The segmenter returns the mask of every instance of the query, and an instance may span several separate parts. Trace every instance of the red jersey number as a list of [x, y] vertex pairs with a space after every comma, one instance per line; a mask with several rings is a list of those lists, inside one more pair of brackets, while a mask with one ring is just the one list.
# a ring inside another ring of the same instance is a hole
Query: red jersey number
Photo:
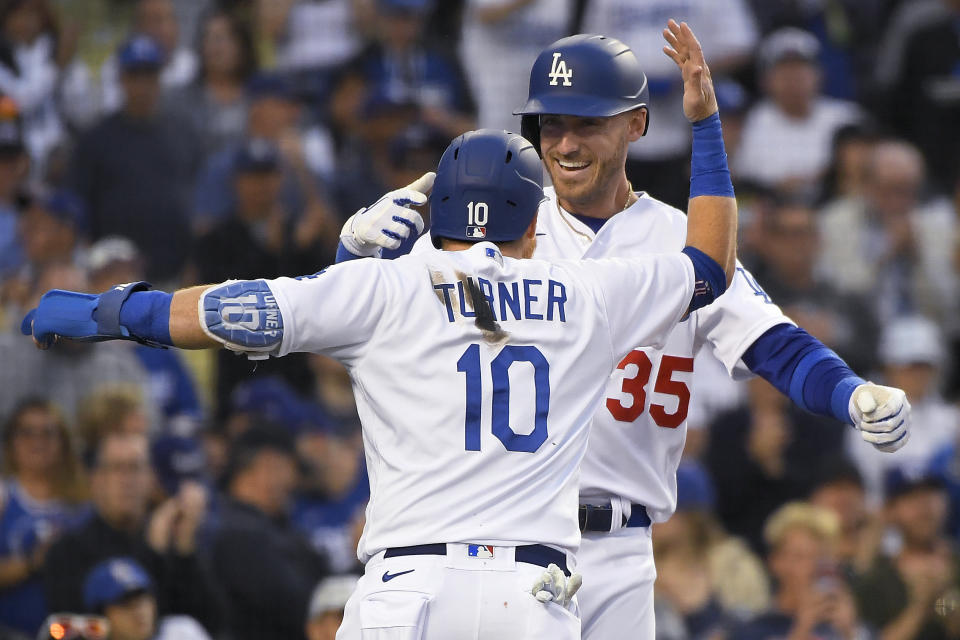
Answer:
[[[658, 426], [666, 428], [675, 428], [682, 424], [687, 417], [690, 399], [690, 391], [687, 382], [672, 379], [675, 372], [693, 372], [693, 358], [664, 355], [661, 360], [654, 388], [655, 392], [676, 397], [678, 401], [676, 410], [672, 413], [668, 413], [665, 407], [659, 404], [650, 404], [650, 416]], [[619, 399], [608, 398], [606, 402], [607, 409], [618, 422], [634, 422], [643, 412], [646, 402], [646, 387], [652, 371], [652, 362], [645, 352], [635, 349], [619, 363], [618, 369], [625, 369], [628, 364], [636, 365], [638, 370], [635, 376], [623, 379], [621, 391], [634, 399], [628, 408]]]

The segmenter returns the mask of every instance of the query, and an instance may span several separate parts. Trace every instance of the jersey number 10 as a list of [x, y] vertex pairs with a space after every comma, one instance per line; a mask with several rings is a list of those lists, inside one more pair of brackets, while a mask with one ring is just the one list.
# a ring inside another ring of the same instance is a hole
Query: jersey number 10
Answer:
[[[547, 439], [547, 418], [550, 403], [549, 364], [539, 349], [533, 346], [506, 345], [490, 363], [493, 386], [491, 422], [492, 432], [502, 443], [508, 451], [534, 453]], [[465, 450], [478, 452], [481, 448], [481, 429], [482, 391], [480, 349], [479, 344], [471, 344], [457, 362], [457, 371], [466, 374]], [[510, 408], [510, 389], [509, 368], [516, 362], [530, 362], [534, 367], [535, 411], [534, 430], [525, 436], [515, 433], [509, 424]]]

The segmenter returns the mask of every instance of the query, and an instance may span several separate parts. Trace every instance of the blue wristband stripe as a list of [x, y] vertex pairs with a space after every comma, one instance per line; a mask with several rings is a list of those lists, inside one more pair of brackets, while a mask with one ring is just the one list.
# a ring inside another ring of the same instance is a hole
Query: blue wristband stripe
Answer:
[[832, 392], [831, 399], [831, 412], [837, 419], [849, 424], [852, 424], [851, 418], [849, 414], [849, 405], [850, 399], [855, 389], [862, 384], [866, 384], [864, 380], [857, 376], [848, 376], [839, 382]]
[[693, 124], [693, 136], [691, 160], [690, 198], [707, 195], [713, 196], [734, 197], [734, 192], [723, 141], [721, 121], [717, 112], [710, 116]]
[[337, 264], [348, 261], [359, 259], [363, 257], [352, 253], [344, 246], [342, 242], [339, 242], [337, 248], [335, 260]]

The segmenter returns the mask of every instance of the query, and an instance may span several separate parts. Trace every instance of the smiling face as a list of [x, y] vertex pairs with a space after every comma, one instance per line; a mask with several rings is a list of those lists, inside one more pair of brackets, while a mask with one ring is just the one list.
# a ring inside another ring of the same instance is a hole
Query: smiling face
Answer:
[[[549, 114], [541, 116], [541, 149], [544, 163], [556, 190], [559, 202], [565, 209], [579, 213], [584, 213], [607, 202], [613, 203], [626, 195], [626, 181], [624, 169], [629, 143], [639, 139], [643, 133], [646, 117], [646, 109], [637, 110], [609, 117], [585, 117]], [[607, 216], [617, 212], [617, 208], [605, 207]]]

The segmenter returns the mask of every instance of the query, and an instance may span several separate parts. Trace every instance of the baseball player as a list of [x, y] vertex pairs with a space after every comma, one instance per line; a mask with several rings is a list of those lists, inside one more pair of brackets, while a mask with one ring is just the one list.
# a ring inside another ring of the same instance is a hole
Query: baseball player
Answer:
[[[730, 289], [716, 304], [696, 312], [676, 327], [662, 348], [635, 348], [611, 371], [606, 396], [593, 420], [593, 431], [581, 475], [579, 516], [583, 539], [577, 561], [585, 581], [579, 597], [585, 639], [654, 638], [653, 586], [656, 577], [650, 534], [650, 522], [668, 519], [676, 507], [676, 471], [684, 445], [695, 354], [705, 348], [722, 361], [732, 377], [759, 374], [803, 408], [853, 425], [865, 440], [886, 453], [898, 450], [909, 439], [910, 405], [902, 390], [866, 383], [827, 347], [798, 327], [779, 310], [748, 271], [738, 264]], [[530, 72], [529, 100], [520, 110], [523, 134], [534, 143], [553, 182], [538, 216], [536, 257], [545, 259], [614, 257], [681, 250], [690, 220], [679, 211], [631, 187], [624, 172], [628, 143], [641, 139], [649, 123], [647, 80], [632, 51], [618, 40], [596, 35], [576, 35], [557, 41], [541, 53]], [[706, 179], [715, 193], [732, 195], [732, 189], [713, 167], [721, 132], [718, 114], [702, 119], [700, 84], [688, 80], [699, 68], [709, 84], [710, 74], [698, 41], [688, 26], [671, 20], [663, 33], [668, 44], [663, 51], [680, 67], [684, 80], [683, 112], [693, 124], [691, 197], [696, 184]], [[348, 220], [337, 259], [354, 255], [374, 255], [379, 245], [394, 247], [400, 240], [369, 232], [380, 227], [369, 222], [361, 231]], [[420, 222], [415, 211], [397, 206], [386, 214], [396, 227]]]
[[[84, 340], [126, 339], [185, 348], [226, 348], [258, 358], [305, 351], [327, 354], [345, 363], [352, 377], [362, 426], [372, 493], [358, 555], [367, 568], [346, 608], [340, 639], [579, 638], [579, 619], [569, 608], [580, 579], [567, 577], [580, 536], [577, 518], [578, 470], [587, 445], [587, 429], [602, 400], [609, 370], [637, 345], [659, 346], [680, 320], [722, 294], [734, 272], [736, 204], [732, 197], [704, 192], [691, 201], [687, 247], [670, 255], [554, 263], [521, 259], [533, 255], [537, 213], [543, 197], [541, 162], [532, 145], [519, 135], [483, 129], [456, 138], [440, 159], [431, 204], [431, 236], [442, 251], [423, 252], [392, 261], [358, 260], [298, 279], [233, 281], [169, 293], [148, 290], [146, 283], [122, 284], [100, 295], [51, 290], [24, 320], [22, 329], [44, 347], [59, 337]], [[717, 110], [710, 86], [705, 85], [705, 112]], [[369, 209], [372, 217], [393, 203], [385, 198]], [[725, 159], [717, 156], [712, 169], [726, 172]]]

